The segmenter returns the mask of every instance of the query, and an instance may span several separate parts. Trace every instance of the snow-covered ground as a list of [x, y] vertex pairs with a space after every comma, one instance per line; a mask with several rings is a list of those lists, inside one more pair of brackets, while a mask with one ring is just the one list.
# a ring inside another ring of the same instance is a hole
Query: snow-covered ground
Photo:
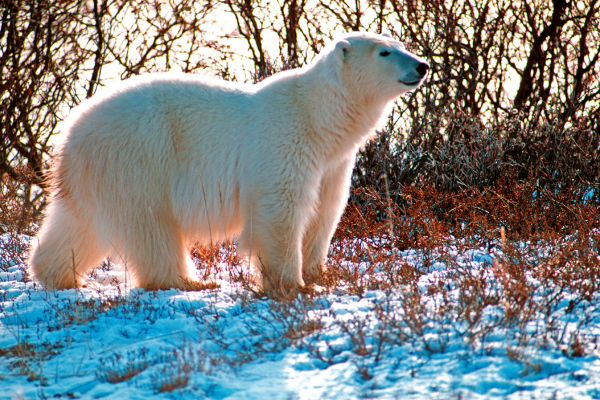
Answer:
[[[9, 260], [6, 244], [0, 267], [0, 399], [76, 398], [89, 399], [365, 399], [600, 399], [600, 352], [593, 337], [600, 335], [599, 296], [573, 305], [566, 295], [549, 314], [541, 312], [523, 326], [506, 324], [505, 309], [494, 304], [483, 308], [481, 315], [470, 317], [447, 305], [464, 303], [464, 296], [448, 280], [444, 290], [431, 291], [431, 284], [458, 266], [478, 271], [476, 275], [492, 281], [492, 256], [485, 249], [452, 250], [456, 263], [451, 265], [438, 260], [414, 284], [388, 291], [368, 290], [358, 297], [343, 290], [287, 303], [255, 298], [236, 285], [222, 279], [218, 290], [196, 292], [166, 291], [151, 292], [128, 288], [122, 271], [117, 268], [96, 271], [87, 288], [49, 293], [24, 277], [22, 260]], [[400, 251], [398, 262], [422, 269], [418, 250]], [[578, 354], [567, 346], [572, 338], [581, 337], [584, 349]], [[416, 293], [422, 300], [416, 307], [408, 306]]]

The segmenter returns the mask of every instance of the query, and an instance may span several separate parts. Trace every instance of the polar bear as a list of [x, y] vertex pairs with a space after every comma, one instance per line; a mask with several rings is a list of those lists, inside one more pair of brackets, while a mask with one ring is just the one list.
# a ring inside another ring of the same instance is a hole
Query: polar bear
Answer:
[[329, 44], [311, 63], [300, 69], [282, 72], [254, 85], [212, 80], [189, 74], [161, 73], [143, 75], [123, 81], [118, 87], [85, 100], [65, 121], [65, 138], [51, 172], [54, 189], [43, 224], [31, 247], [30, 267], [35, 277], [49, 289], [71, 288], [81, 284], [83, 275], [111, 253], [120, 255], [138, 286], [150, 289], [189, 288], [192, 264], [187, 247], [196, 242], [214, 242], [227, 238], [238, 238], [238, 249], [262, 274], [262, 283], [267, 293], [284, 288], [293, 289], [304, 284], [303, 276], [316, 275], [325, 263], [329, 243], [346, 204], [356, 153], [382, 123], [392, 101], [401, 94], [420, 86], [427, 74], [429, 65], [387, 34], [350, 33]]

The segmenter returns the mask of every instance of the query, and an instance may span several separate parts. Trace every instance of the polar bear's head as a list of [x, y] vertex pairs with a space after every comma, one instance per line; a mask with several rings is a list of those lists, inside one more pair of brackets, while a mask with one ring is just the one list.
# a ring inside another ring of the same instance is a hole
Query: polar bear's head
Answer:
[[429, 66], [423, 59], [407, 51], [404, 45], [387, 34], [378, 34], [354, 32], [345, 35], [330, 44], [321, 54], [317, 61], [323, 63], [331, 79], [335, 82], [372, 98], [377, 98], [388, 101], [401, 94], [420, 86], [425, 80]]

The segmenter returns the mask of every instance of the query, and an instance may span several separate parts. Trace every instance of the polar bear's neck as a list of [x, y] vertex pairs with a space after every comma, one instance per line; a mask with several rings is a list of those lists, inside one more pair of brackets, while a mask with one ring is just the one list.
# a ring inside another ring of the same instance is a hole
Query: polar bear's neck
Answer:
[[365, 93], [358, 93], [347, 88], [327, 82], [327, 80], [304, 79], [300, 76], [299, 90], [303, 92], [301, 98], [307, 101], [303, 105], [308, 111], [314, 133], [322, 141], [322, 145], [331, 152], [346, 152], [355, 151], [376, 134], [376, 129], [382, 125], [389, 102], [369, 96]]

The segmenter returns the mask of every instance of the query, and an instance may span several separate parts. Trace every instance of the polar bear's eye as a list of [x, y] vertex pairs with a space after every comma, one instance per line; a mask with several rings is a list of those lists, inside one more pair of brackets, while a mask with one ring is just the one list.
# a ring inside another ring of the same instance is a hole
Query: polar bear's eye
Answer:
[[388, 52], [390, 51], [384, 50], [380, 52], [380, 56], [385, 57], [386, 57], [392, 53]]

